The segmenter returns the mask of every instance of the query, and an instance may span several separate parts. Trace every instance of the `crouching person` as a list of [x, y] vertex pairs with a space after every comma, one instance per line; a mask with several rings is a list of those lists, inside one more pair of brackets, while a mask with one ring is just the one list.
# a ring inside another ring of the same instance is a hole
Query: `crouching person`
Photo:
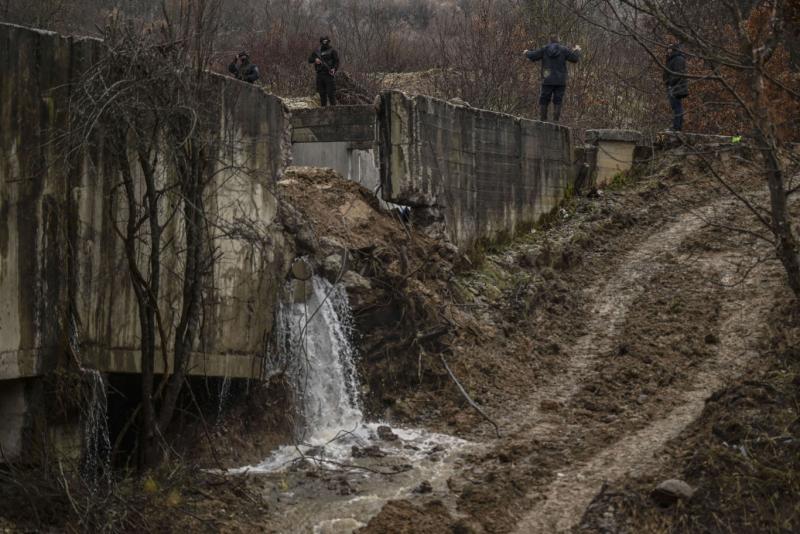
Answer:
[[253, 83], [261, 77], [257, 66], [251, 62], [247, 52], [241, 51], [231, 64], [230, 62], [228, 69], [231, 74], [238, 79], [249, 83]]

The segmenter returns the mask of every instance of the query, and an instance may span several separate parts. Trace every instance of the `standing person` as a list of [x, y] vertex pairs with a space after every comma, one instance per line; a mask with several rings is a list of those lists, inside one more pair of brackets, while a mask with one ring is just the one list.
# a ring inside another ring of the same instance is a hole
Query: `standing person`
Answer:
[[673, 118], [672, 131], [682, 132], [684, 111], [682, 100], [688, 96], [688, 82], [685, 76], [687, 69], [686, 59], [680, 44], [677, 43], [670, 46], [668, 52], [666, 62], [666, 68], [663, 74], [664, 83], [666, 84], [667, 94], [673, 113]]
[[548, 45], [537, 50], [525, 50], [524, 55], [531, 61], [542, 61], [542, 83], [539, 101], [540, 107], [540, 120], [547, 121], [549, 104], [552, 98], [554, 106], [553, 122], [559, 122], [562, 107], [563, 97], [565, 93], [568, 76], [566, 61], [574, 63], [578, 62], [581, 48], [577, 44], [572, 50], [560, 44], [557, 36], [552, 35]]
[[336, 98], [335, 75], [339, 68], [339, 57], [337, 51], [331, 47], [331, 43], [329, 37], [325, 36], [320, 38], [320, 48], [312, 52], [309, 58], [308, 62], [314, 64], [316, 72], [316, 86], [319, 93], [321, 106], [336, 105]]
[[[261, 77], [257, 66], [250, 62], [249, 54], [243, 50], [238, 55], [231, 64], [230, 62], [228, 69], [231, 74], [238, 79], [249, 83], [253, 83]], [[237, 66], [237, 58], [239, 63]]]

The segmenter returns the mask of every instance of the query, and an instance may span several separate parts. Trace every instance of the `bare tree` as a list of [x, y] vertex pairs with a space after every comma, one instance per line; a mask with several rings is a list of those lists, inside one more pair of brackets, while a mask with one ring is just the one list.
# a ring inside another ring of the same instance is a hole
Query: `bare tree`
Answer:
[[[214, 176], [219, 145], [223, 142], [209, 74], [205, 71], [212, 53], [220, 6], [219, 0], [162, 2], [163, 20], [158, 26], [137, 27], [132, 20], [113, 16], [104, 30], [106, 54], [84, 74], [73, 95], [70, 139], [73, 157], [90, 157], [96, 147], [110, 159], [111, 198], [108, 217], [123, 245], [128, 273], [138, 307], [142, 379], [139, 415], [138, 464], [141, 470], [155, 466], [160, 458], [159, 441], [171, 422], [186, 378], [187, 366], [200, 329], [202, 291], [215, 259], [205, 190]], [[178, 310], [164, 310], [165, 280], [179, 280]], [[164, 370], [163, 379], [156, 385], [156, 360], [160, 356]], [[167, 255], [179, 261], [164, 262]]]
[[789, 114], [796, 121], [800, 100], [800, 88], [786, 83], [775, 71], [781, 69], [778, 58], [787, 54], [782, 48], [788, 19], [797, 15], [789, 3], [783, 0], [718, 0], [702, 3], [685, 0], [604, 0], [610, 20], [606, 28], [635, 40], [661, 69], [665, 69], [664, 53], [671, 42], [678, 41], [684, 44], [691, 59], [692, 69], [686, 77], [711, 83], [737, 107], [741, 119], [747, 126], [753, 141], [752, 146], [763, 165], [769, 190], [769, 204], [765, 207], [730, 186], [722, 175], [715, 173], [716, 177], [725, 187], [748, 207], [768, 232], [765, 238], [774, 246], [777, 257], [785, 269], [789, 286], [796, 296], [800, 297], [800, 250], [789, 207], [789, 198], [799, 190], [791, 181], [790, 168], [798, 163], [796, 155], [786, 146], [792, 132], [780, 132], [778, 125]]

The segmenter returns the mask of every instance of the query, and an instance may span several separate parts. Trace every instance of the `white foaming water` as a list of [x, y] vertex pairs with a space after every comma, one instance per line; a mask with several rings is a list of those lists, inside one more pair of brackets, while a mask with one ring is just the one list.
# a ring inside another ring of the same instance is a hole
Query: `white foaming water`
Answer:
[[320, 446], [335, 437], [342, 430], [354, 430], [363, 418], [359, 403], [354, 358], [354, 351], [349, 339], [352, 317], [345, 291], [342, 287], [333, 286], [323, 278], [314, 277], [312, 281], [312, 294], [307, 302], [288, 306], [283, 312], [284, 331], [288, 336], [288, 351], [295, 363], [294, 376], [303, 410], [304, 431], [300, 441]]
[[[302, 407], [303, 424], [298, 436], [298, 445], [281, 447], [261, 464], [232, 470], [236, 472], [275, 472], [290, 466], [293, 461], [304, 455], [322, 462], [350, 462], [353, 446], [366, 447], [377, 441], [377, 429], [381, 423], [365, 423], [359, 403], [358, 381], [354, 359], [355, 352], [349, 340], [352, 322], [352, 317], [345, 290], [315, 276], [312, 281], [312, 294], [305, 303], [283, 305], [279, 311], [278, 328], [279, 355], [272, 365], [274, 371], [284, 373], [291, 377], [297, 390], [297, 404]], [[393, 428], [398, 438], [395, 442], [380, 442], [381, 450], [390, 455], [399, 456], [410, 462], [423, 459], [437, 446], [454, 447], [467, 443], [458, 438], [414, 429]]]

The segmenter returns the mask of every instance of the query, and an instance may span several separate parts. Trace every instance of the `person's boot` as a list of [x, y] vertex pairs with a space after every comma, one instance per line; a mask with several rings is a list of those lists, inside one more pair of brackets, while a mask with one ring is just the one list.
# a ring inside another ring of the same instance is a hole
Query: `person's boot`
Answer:
[[559, 122], [562, 106], [562, 104], [554, 104], [554, 111], [553, 122]]
[[541, 104], [540, 107], [540, 120], [544, 122], [548, 121], [548, 104]]

